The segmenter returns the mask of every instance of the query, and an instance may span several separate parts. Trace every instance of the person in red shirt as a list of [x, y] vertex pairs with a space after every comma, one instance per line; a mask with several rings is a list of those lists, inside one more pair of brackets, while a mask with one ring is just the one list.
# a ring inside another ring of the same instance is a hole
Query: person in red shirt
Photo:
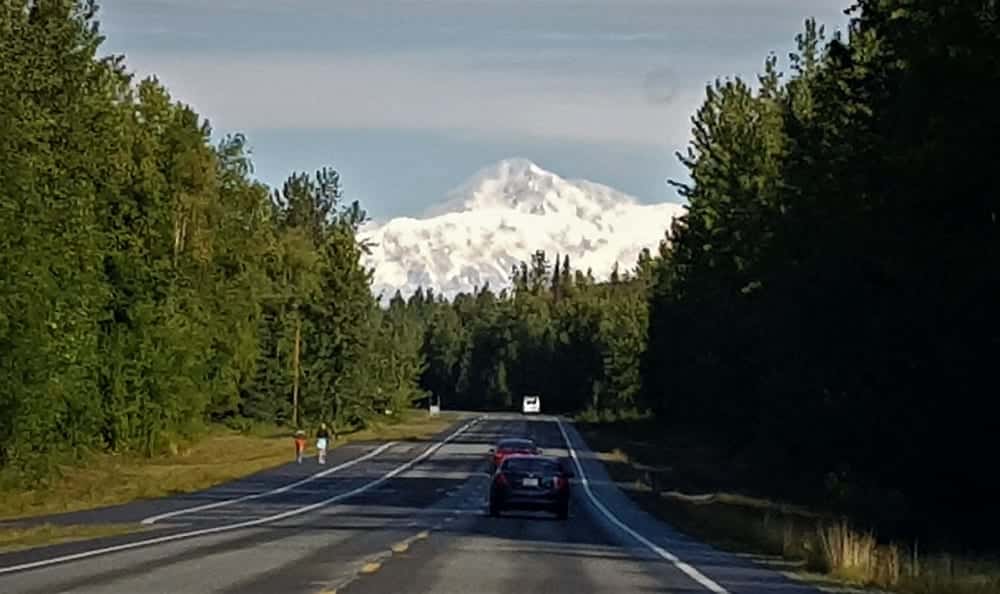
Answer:
[[305, 431], [299, 430], [295, 432], [294, 438], [296, 453], [296, 459], [297, 463], [301, 464], [303, 460], [304, 450], [306, 446], [306, 436]]

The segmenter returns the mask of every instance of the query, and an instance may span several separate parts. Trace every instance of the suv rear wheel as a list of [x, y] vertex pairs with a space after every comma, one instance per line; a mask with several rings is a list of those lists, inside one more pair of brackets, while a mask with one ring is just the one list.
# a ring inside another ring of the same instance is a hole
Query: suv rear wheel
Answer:
[[566, 504], [562, 504], [557, 507], [555, 511], [556, 515], [559, 520], [567, 520], [569, 513], [569, 506], [567, 502]]

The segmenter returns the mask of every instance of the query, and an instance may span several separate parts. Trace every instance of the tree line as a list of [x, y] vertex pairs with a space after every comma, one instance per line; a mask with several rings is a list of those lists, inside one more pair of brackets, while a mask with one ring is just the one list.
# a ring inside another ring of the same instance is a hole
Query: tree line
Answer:
[[633, 270], [619, 273], [616, 265], [608, 282], [596, 282], [592, 271], [573, 270], [569, 257], [557, 255], [554, 261], [544, 251], [535, 252], [530, 261], [512, 269], [510, 287], [495, 291], [488, 285], [450, 299], [419, 287], [407, 300], [398, 291], [388, 303], [388, 313], [398, 319], [408, 319], [420, 329], [423, 366], [419, 384], [424, 392], [447, 409], [519, 410], [522, 395], [542, 395], [546, 411], [573, 412], [581, 409], [631, 411], [638, 407], [640, 354], [646, 337], [647, 288], [652, 277], [652, 256], [644, 250]]
[[135, 81], [121, 56], [100, 56], [101, 37], [93, 1], [43, 0], [0, 3], [0, 270], [0, 466], [43, 475], [58, 457], [92, 448], [153, 453], [213, 422], [269, 421], [295, 425], [326, 420], [342, 431], [404, 407], [419, 395], [419, 336], [380, 308], [370, 291], [370, 273], [358, 261], [366, 246], [355, 237], [366, 215], [358, 204], [344, 201], [340, 176], [332, 169], [292, 174], [280, 189], [271, 189], [255, 180], [246, 139], [235, 134], [213, 144], [209, 123], [189, 107], [174, 100], [155, 78]]
[[448, 302], [422, 294], [393, 306], [421, 310], [425, 326], [423, 388], [458, 406], [512, 407], [523, 393], [540, 393], [547, 410], [650, 410], [663, 428], [700, 431], [752, 466], [760, 490], [823, 503], [858, 515], [887, 534], [986, 546], [1000, 522], [993, 508], [992, 471], [995, 465], [995, 365], [999, 361], [1000, 241], [996, 139], [1000, 137], [1000, 119], [995, 90], [1000, 79], [1000, 8], [995, 2], [956, 0], [861, 0], [851, 9], [849, 30], [832, 34], [808, 20], [784, 73], [776, 56], [767, 57], [758, 80], [720, 79], [707, 87], [704, 102], [693, 117], [693, 141], [679, 157], [690, 173], [690, 182], [675, 184], [688, 202], [687, 213], [672, 224], [657, 255], [644, 257], [630, 276], [601, 284], [539, 254], [513, 274], [514, 289], [496, 294], [486, 288]]
[[768, 461], [768, 481], [812, 488], [817, 497], [843, 501], [892, 529], [920, 527], [928, 535], [985, 543], [1000, 521], [992, 506], [987, 468], [994, 465], [993, 366], [1000, 357], [1000, 327], [995, 309], [1000, 293], [1000, 185], [995, 174], [1000, 123], [994, 88], [1000, 79], [1000, 7], [992, 2], [953, 0], [862, 0], [853, 7], [848, 34], [829, 36], [811, 20], [799, 38], [787, 81], [771, 56], [755, 86], [736, 79], [713, 83], [694, 119], [694, 141], [681, 159], [690, 171], [691, 184], [678, 184], [690, 207], [670, 232], [670, 246], [657, 264], [650, 304], [649, 343], [643, 366], [645, 400], [661, 417], [710, 430], [737, 451], [750, 451]]

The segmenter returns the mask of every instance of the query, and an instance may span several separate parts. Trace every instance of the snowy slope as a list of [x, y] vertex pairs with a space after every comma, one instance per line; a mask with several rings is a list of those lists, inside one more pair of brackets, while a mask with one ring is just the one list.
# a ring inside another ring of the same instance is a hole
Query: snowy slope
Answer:
[[489, 283], [496, 291], [510, 285], [511, 267], [529, 259], [535, 250], [545, 250], [553, 261], [557, 253], [570, 256], [572, 269], [592, 269], [598, 279], [606, 278], [617, 261], [623, 270], [632, 268], [642, 247], [655, 251], [673, 217], [682, 213], [683, 206], [672, 202], [641, 206], [634, 198], [603, 185], [581, 180], [566, 180], [524, 159], [508, 159], [484, 169], [449, 194], [445, 201], [418, 218], [395, 218], [383, 224], [372, 223], [361, 229], [361, 237], [375, 244], [365, 263], [375, 268], [373, 291], [390, 297], [399, 288], [407, 297], [419, 286], [430, 287], [449, 296]]

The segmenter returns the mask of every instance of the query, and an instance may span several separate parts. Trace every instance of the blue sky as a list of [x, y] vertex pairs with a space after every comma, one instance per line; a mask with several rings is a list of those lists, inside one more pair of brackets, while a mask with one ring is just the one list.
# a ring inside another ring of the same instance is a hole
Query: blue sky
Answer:
[[663, 180], [684, 175], [673, 154], [688, 142], [691, 115], [712, 78], [733, 75], [753, 77], [770, 51], [784, 58], [805, 18], [813, 15], [830, 28], [843, 28], [845, 0], [103, 0], [100, 18], [108, 52], [125, 53], [131, 69], [142, 75], [157, 74], [177, 98], [191, 104], [221, 133], [241, 131], [249, 135], [259, 178], [278, 185], [289, 172], [333, 165], [341, 172], [348, 197], [359, 200], [377, 218], [419, 214], [480, 168], [505, 157], [526, 157], [565, 177], [590, 179], [621, 189], [648, 203], [679, 199]]

